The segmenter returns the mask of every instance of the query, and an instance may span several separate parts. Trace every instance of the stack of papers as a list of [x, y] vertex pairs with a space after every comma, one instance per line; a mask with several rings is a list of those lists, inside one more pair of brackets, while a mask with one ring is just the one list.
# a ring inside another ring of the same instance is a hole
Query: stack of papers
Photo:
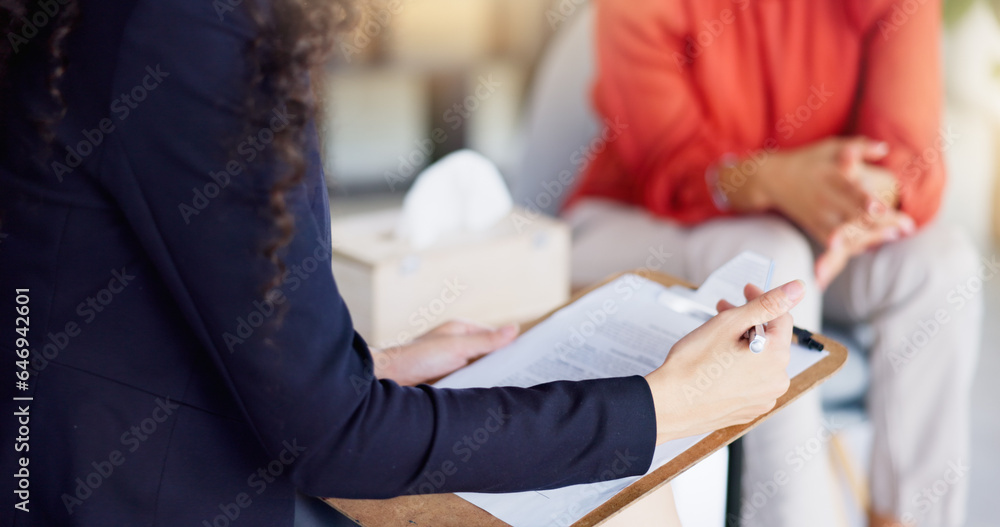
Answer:
[[[632, 274], [627, 274], [587, 294], [528, 331], [510, 345], [441, 380], [436, 386], [446, 388], [505, 386], [525, 387], [558, 380], [579, 380], [647, 374], [662, 364], [674, 343], [715, 314], [715, 304], [721, 297], [738, 306], [743, 303], [742, 287], [749, 282], [763, 288], [773, 267], [771, 261], [747, 251], [721, 267], [696, 291], [684, 288], [670, 288]], [[569, 526], [639, 478], [629, 477], [542, 491], [500, 494], [462, 493], [458, 495], [513, 526]], [[671, 441], [657, 446], [649, 472], [655, 470], [700, 441], [706, 434]], [[794, 346], [787, 374], [794, 377], [829, 354]]]

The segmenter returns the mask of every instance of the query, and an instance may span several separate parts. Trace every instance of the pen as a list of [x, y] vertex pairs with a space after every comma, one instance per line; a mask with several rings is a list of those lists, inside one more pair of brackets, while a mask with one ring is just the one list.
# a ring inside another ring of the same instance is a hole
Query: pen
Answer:
[[[793, 326], [793, 344], [798, 344], [810, 350], [817, 351], [824, 351], [824, 344], [814, 339], [814, 335], [810, 331]], [[763, 351], [766, 344], [766, 336], [761, 325], [757, 325], [746, 332], [746, 337], [750, 342], [750, 350], [754, 353], [759, 353]]]
[[[748, 348], [754, 353], [759, 353], [763, 352], [766, 344], [766, 336], [763, 323], [759, 323], [749, 330], [753, 333], [749, 335], [750, 342]], [[770, 263], [764, 285], [764, 291], [768, 291], [775, 266], [773, 259]]]
[[750, 330], [750, 341], [749, 348], [754, 353], [760, 353], [764, 350], [766, 343], [766, 337], [763, 324], [758, 324]]

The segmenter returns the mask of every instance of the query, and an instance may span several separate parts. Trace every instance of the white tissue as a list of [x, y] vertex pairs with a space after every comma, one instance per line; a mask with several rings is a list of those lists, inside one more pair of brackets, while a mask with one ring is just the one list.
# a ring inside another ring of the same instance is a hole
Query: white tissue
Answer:
[[471, 150], [461, 150], [448, 155], [426, 169], [420, 174], [404, 199], [402, 214], [396, 232], [398, 237], [408, 240], [415, 249], [423, 249], [429, 247], [446, 235], [468, 232], [479, 232], [487, 230], [509, 214], [513, 205], [511, 196], [498, 169], [490, 160]]

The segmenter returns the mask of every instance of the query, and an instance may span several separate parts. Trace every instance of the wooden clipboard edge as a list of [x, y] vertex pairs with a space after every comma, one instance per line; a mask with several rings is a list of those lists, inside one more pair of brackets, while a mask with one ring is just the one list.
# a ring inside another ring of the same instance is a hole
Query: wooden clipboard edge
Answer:
[[830, 354], [823, 359], [792, 379], [788, 391], [780, 398], [773, 409], [750, 423], [717, 430], [666, 464], [627, 487], [575, 523], [570, 527], [589, 527], [603, 524], [633, 502], [655, 491], [712, 454], [743, 436], [772, 415], [800, 397], [806, 392], [822, 383], [840, 369], [846, 360], [847, 352], [843, 345], [822, 335], [815, 335], [816, 340], [822, 342]]
[[[750, 423], [717, 430], [666, 464], [627, 487], [572, 525], [572, 527], [588, 527], [602, 524], [633, 502], [661, 487], [717, 450], [731, 443], [829, 377], [841, 368], [846, 360], [847, 350], [840, 344], [822, 335], [815, 335], [816, 339], [823, 343], [831, 354], [791, 380], [789, 389], [777, 402], [775, 408]], [[469, 525], [494, 526], [508, 525], [484, 510], [452, 493], [404, 496], [386, 500], [359, 500], [328, 498], [323, 500], [359, 525], [411, 524], [460, 527]], [[590, 292], [611, 282], [626, 274], [634, 274], [666, 286], [677, 285], [694, 288], [690, 283], [667, 274], [645, 270], [636, 270], [615, 274], [592, 286], [574, 293], [567, 302], [533, 321], [522, 324], [521, 331], [527, 331], [559, 310], [571, 304]]]
[[666, 464], [627, 487], [572, 525], [572, 527], [588, 527], [601, 525], [631, 503], [656, 490], [713, 453], [738, 439], [775, 413], [799, 398], [806, 392], [820, 384], [841, 368], [846, 360], [847, 351], [842, 345], [824, 336], [818, 335], [815, 338], [824, 344], [830, 352], [828, 356], [792, 379], [789, 389], [778, 401], [775, 408], [750, 423], [717, 430]]
[[[633, 502], [653, 492], [713, 453], [738, 439], [780, 410], [826, 380], [842, 368], [847, 358], [847, 349], [841, 344], [823, 335], [814, 335], [823, 344], [829, 355], [791, 379], [789, 389], [780, 397], [772, 410], [749, 423], [717, 430], [661, 467], [627, 487], [572, 525], [572, 527], [590, 527], [604, 523]], [[637, 271], [633, 273], [666, 286], [677, 285], [693, 288], [690, 283], [662, 273]], [[599, 287], [628, 273], [620, 273], [594, 287]], [[589, 288], [579, 293], [571, 302], [594, 289]]]

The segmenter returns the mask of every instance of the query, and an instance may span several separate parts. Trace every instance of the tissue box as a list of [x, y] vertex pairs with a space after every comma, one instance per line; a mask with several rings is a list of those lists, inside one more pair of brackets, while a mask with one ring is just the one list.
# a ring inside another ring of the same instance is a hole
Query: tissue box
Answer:
[[492, 325], [515, 321], [527, 321], [542, 315], [564, 303], [569, 297], [570, 236], [568, 227], [560, 221], [515, 208], [510, 215], [486, 232], [450, 236], [427, 249], [417, 251], [393, 234], [401, 212], [396, 209], [338, 219], [332, 222], [332, 267], [339, 289], [349, 308], [356, 328], [372, 345], [383, 347], [403, 343], [450, 319], [464, 318]]

